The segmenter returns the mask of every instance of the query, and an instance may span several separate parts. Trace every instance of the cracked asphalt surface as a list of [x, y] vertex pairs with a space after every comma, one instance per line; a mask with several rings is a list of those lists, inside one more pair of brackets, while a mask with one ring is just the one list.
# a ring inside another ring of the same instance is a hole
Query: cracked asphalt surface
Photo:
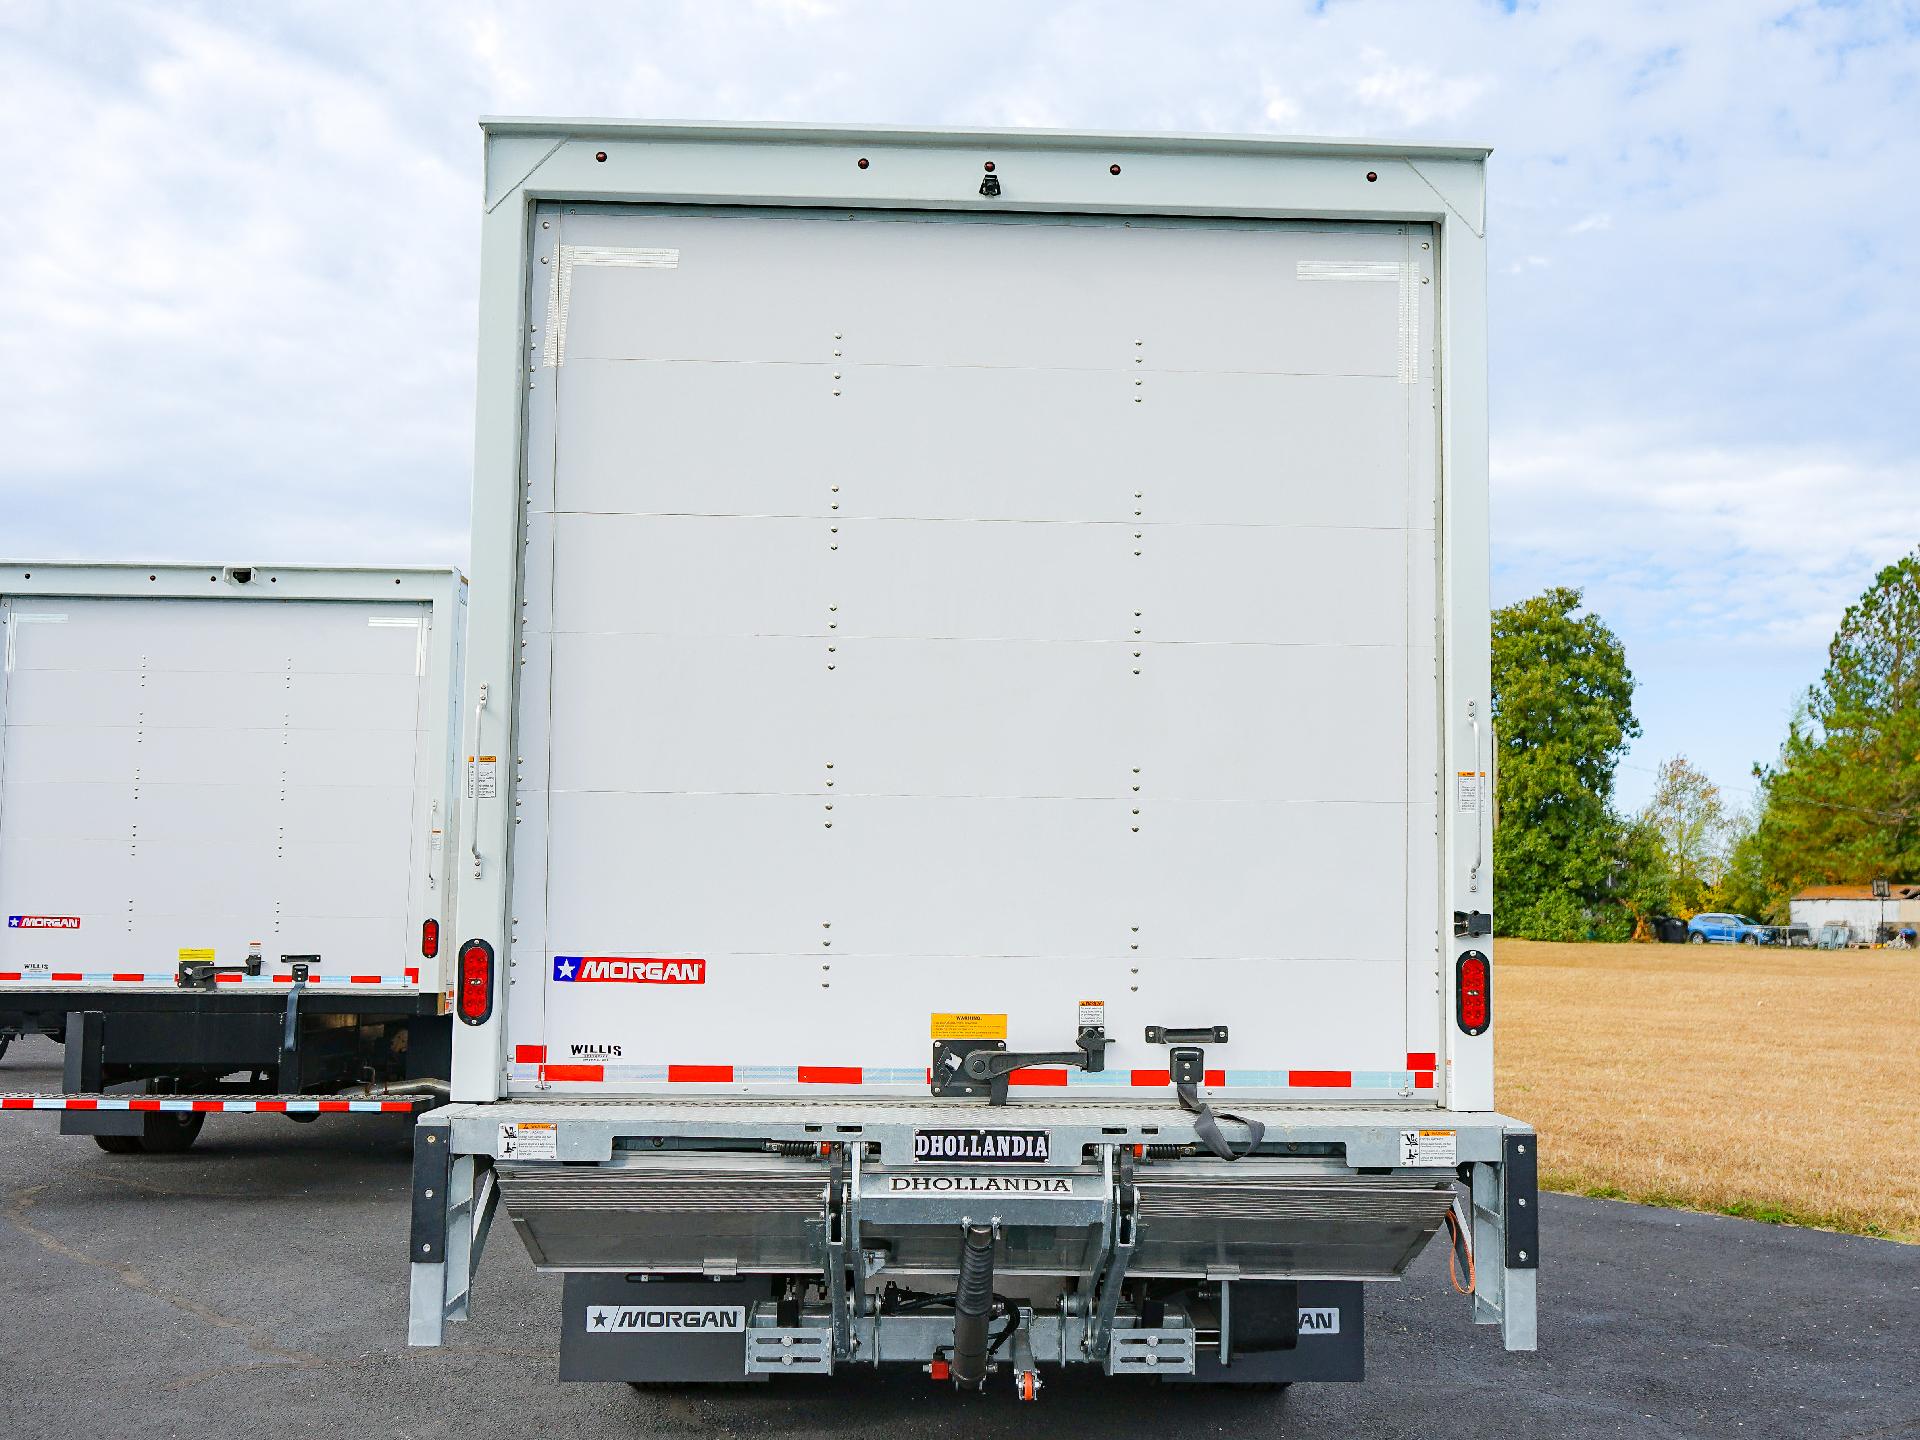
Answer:
[[[196, 1149], [182, 1156], [109, 1156], [83, 1137], [60, 1138], [53, 1114], [9, 1114], [0, 1120], [0, 1434], [25, 1437], [397, 1436], [710, 1434], [896, 1437], [904, 1431], [985, 1437], [1059, 1434], [1398, 1437], [1667, 1436], [1920, 1437], [1920, 1248], [1586, 1199], [1545, 1198], [1540, 1352], [1510, 1356], [1447, 1287], [1443, 1252], [1430, 1249], [1402, 1284], [1370, 1291], [1366, 1384], [1297, 1386], [1282, 1395], [1166, 1388], [1090, 1377], [1054, 1376], [1037, 1406], [1017, 1406], [1009, 1389], [964, 1402], [915, 1375], [900, 1373], [637, 1393], [621, 1385], [559, 1384], [556, 1374], [559, 1280], [535, 1274], [508, 1226], [496, 1227], [476, 1288], [474, 1317], [439, 1351], [405, 1346], [406, 1121], [344, 1115], [301, 1126], [279, 1117], [211, 1117]], [[58, 1090], [59, 1050], [35, 1038], [0, 1058], [0, 1090]]]

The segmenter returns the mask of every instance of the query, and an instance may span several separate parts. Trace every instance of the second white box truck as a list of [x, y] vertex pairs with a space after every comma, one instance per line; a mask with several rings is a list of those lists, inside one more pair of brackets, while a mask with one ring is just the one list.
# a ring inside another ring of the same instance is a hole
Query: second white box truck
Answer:
[[1051, 1366], [1218, 1384], [1359, 1378], [1365, 1283], [1394, 1280], [1442, 1227], [1456, 1235], [1477, 1318], [1530, 1349], [1538, 1255], [1533, 1131], [1494, 1109], [1489, 843], [1483, 150], [1232, 138], [504, 121], [487, 123], [479, 417], [465, 754], [482, 755], [457, 897], [455, 1101], [419, 1123], [411, 1246], [413, 1340], [430, 1345], [460, 1316], [493, 1210], [502, 1204], [536, 1264], [566, 1276], [558, 1346], [565, 1379], [721, 1381], [905, 1363], [969, 1389], [996, 1373], [1030, 1399]]
[[444, 1096], [451, 1061], [443, 927], [450, 918], [450, 855], [457, 841], [457, 706], [466, 580], [451, 569], [0, 563], [0, 907], [0, 1038], [40, 1032], [66, 1041], [62, 1094], [0, 1094], [0, 1110], [59, 1112], [65, 1132], [91, 1134], [109, 1151], [179, 1151], [194, 1142], [208, 1114], [269, 1111], [301, 1118], [364, 1111], [412, 1112]]

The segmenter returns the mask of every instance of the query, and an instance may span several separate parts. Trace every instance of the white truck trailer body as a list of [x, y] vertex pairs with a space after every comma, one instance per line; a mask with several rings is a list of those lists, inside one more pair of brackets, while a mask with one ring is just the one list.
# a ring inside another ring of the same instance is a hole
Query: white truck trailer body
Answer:
[[[1159, 1309], [1124, 1287], [1194, 1278], [1188, 1311], [1219, 1312], [1210, 1269], [1291, 1285], [1396, 1275], [1445, 1217], [1456, 1163], [1485, 1165], [1484, 1190], [1530, 1133], [1493, 1112], [1485, 765], [1488, 761], [1482, 151], [1276, 141], [508, 122], [490, 125], [467, 751], [514, 757], [470, 776], [476, 809], [459, 887], [455, 1106], [422, 1134], [482, 1214], [495, 1177], [536, 1260], [572, 1274], [762, 1274], [790, 1287], [721, 1362], [751, 1372], [764, 1342], [826, 1333], [825, 1362], [937, 1357], [887, 1314], [875, 1273], [955, 1276], [958, 1225], [983, 1160], [1057, 1167], [1111, 1238], [1136, 1159], [1213, 1197], [1185, 1203], [1206, 1244], [1174, 1222], [1102, 1291], [1114, 1244], [1007, 1241], [999, 1272], [1088, 1277], [1037, 1306], [1045, 1342], [1115, 1367], [1115, 1334]], [[923, 1207], [844, 1273], [804, 1236], [835, 1230], [813, 1191], [876, 1202], [894, 1182], [950, 1182], [952, 1215]], [[415, 1266], [417, 1338], [463, 1306], [467, 1256]], [[657, 1360], [594, 1350], [570, 1283], [564, 1373], [605, 1377]], [[1206, 1102], [1263, 1120], [1278, 1146], [1207, 1143], [1191, 1112]], [[1530, 1344], [1531, 1256], [1482, 1310]], [[713, 1239], [675, 1208], [692, 1188], [740, 1202]], [[799, 1187], [793, 1227], [750, 1221], [766, 1184]], [[1234, 1196], [1264, 1216], [1236, 1249]], [[1290, 1233], [1283, 1191], [1317, 1189]], [[1370, 1193], [1324, 1167], [1385, 1172]], [[635, 1146], [720, 1149], [670, 1163]], [[1227, 1360], [1217, 1319], [1196, 1350]]]
[[[0, 1024], [67, 1036], [70, 1075], [93, 1068], [92, 1082], [17, 1108], [118, 1109], [132, 1100], [101, 1086], [196, 1075], [204, 1082], [249, 1047], [238, 1031], [285, 1031], [287, 997], [336, 1031], [353, 1028], [341, 1016], [374, 1016], [418, 1031], [447, 1024], [440, 927], [450, 917], [448, 857], [456, 824], [455, 706], [466, 582], [453, 570], [12, 563], [0, 567], [0, 616], [6, 662], [0, 676], [0, 912]], [[319, 1088], [349, 1057], [308, 1065], [295, 1090]], [[83, 1044], [68, 1017], [99, 1014], [102, 1030]], [[258, 1058], [281, 1071], [278, 1043]], [[231, 1109], [259, 1103], [235, 1094]]]

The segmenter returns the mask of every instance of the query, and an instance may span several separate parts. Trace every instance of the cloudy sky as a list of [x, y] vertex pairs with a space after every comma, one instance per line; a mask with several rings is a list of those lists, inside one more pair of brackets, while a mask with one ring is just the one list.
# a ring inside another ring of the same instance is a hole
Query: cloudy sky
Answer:
[[1492, 144], [1495, 597], [1508, 600], [1553, 583], [1578, 585], [1627, 642], [1646, 732], [1620, 775], [1623, 800], [1643, 799], [1658, 758], [1684, 750], [1734, 791], [1770, 755], [1844, 605], [1920, 534], [1920, 7], [1902, 3], [1277, 3], [864, 3], [860, 0], [696, 0], [690, 4], [157, 4], [0, 0], [0, 142], [9, 199], [0, 255], [0, 552], [11, 556], [465, 562], [479, 188], [477, 115], [493, 113], [1275, 132], [1469, 140]]

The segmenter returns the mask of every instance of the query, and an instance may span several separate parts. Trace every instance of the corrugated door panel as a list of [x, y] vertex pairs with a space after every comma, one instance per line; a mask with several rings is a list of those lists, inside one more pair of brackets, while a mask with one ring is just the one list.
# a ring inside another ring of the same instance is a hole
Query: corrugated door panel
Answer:
[[6, 913], [78, 918], [79, 928], [0, 931], [0, 971], [142, 972], [167, 985], [181, 948], [213, 948], [221, 961], [238, 962], [255, 939], [268, 953], [318, 953], [331, 972], [401, 976], [417, 959], [411, 882], [422, 787], [424, 604], [89, 599], [11, 602], [5, 711], [0, 728], [0, 907]]
[[[1113, 1070], [1073, 1081], [1095, 1095], [1155, 1086], [1166, 1060], [1141, 1027], [1230, 1023], [1234, 1039], [1207, 1052], [1231, 1090], [1318, 1098], [1415, 1096], [1410, 1056], [1434, 1045], [1440, 927], [1437, 840], [1431, 252], [1419, 227], [643, 212], [587, 207], [554, 216], [561, 273], [539, 277], [540, 346], [558, 383], [534, 387], [526, 563], [509, 1085], [585, 1093], [698, 1086], [924, 1092], [932, 1012], [1004, 1012], [1016, 1046], [1067, 1046], [1082, 1000], [1105, 1004]], [[601, 1067], [543, 1076], [540, 1064], [591, 1052]]]

